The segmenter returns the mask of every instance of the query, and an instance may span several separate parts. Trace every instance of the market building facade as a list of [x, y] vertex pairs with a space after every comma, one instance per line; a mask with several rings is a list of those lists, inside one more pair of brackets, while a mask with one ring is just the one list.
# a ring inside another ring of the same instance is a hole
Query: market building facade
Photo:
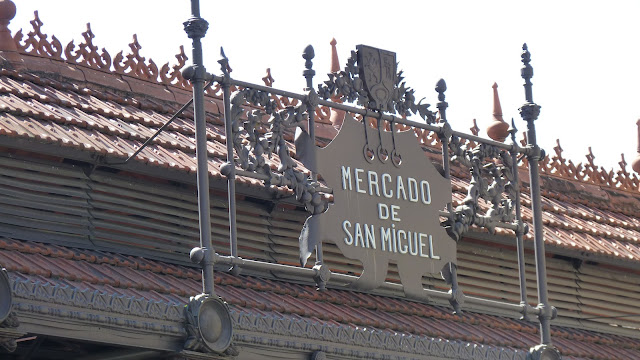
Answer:
[[44, 33], [37, 13], [28, 34], [7, 28], [16, 11], [13, 2], [0, 0], [0, 266], [0, 355], [8, 359], [421, 359], [557, 359], [640, 359], [640, 285], [640, 211], [639, 178], [628, 172], [623, 158], [619, 172], [608, 172], [594, 164], [592, 155], [584, 165], [565, 160], [559, 143], [554, 155], [546, 155], [535, 145], [535, 123], [539, 110], [532, 97], [530, 52], [525, 47], [522, 54], [525, 103], [521, 109], [527, 140], [518, 141], [516, 125], [503, 122], [496, 85], [494, 91], [494, 122], [488, 130], [489, 139], [457, 131], [446, 119], [445, 81], [437, 82], [435, 110], [415, 100], [397, 72], [396, 53], [360, 45], [342, 68], [335, 60], [328, 81], [315, 76], [312, 46], [303, 51], [306, 92], [299, 94], [274, 89], [269, 74], [260, 85], [232, 79], [226, 56], [219, 60], [221, 75], [206, 74], [198, 48], [207, 28], [196, 8], [184, 28], [194, 43], [193, 66], [181, 50], [178, 64], [159, 67], [141, 56], [136, 38], [128, 55], [100, 52], [88, 27], [82, 45], [66, 44]]

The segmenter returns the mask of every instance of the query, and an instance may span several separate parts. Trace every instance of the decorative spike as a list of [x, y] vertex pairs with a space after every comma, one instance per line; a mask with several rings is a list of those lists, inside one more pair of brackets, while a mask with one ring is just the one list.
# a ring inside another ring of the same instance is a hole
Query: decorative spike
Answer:
[[503, 142], [509, 134], [508, 131], [509, 125], [503, 120], [503, 116], [499, 98], [497, 89], [498, 87], [497, 83], [494, 83], [492, 87], [493, 89], [493, 119], [492, 123], [488, 126], [487, 131], [488, 136], [492, 139], [496, 141]]
[[556, 139], [556, 146], [553, 148], [556, 154], [556, 156], [561, 162], [563, 158], [562, 156], [563, 148], [561, 147], [559, 139]]
[[475, 118], [471, 121], [473, 121], [473, 125], [470, 129], [471, 133], [475, 136], [477, 136], [479, 133], [480, 128], [477, 125], [476, 119]]
[[271, 87], [272, 87], [273, 82], [275, 82], [274, 78], [272, 77], [270, 68], [267, 68], [266, 71], [266, 76], [262, 78], [262, 79], [266, 86]]
[[222, 71], [224, 75], [229, 75], [232, 71], [229, 64], [229, 60], [225, 55], [223, 47], [221, 45], [220, 49], [220, 53], [221, 59], [217, 61], [221, 66], [221, 71]]
[[589, 151], [586, 155], [587, 160], [589, 164], [592, 169], [596, 169], [596, 167], [594, 161], [595, 157], [592, 151], [592, 149], [589, 145], [588, 150]]
[[516, 135], [518, 130], [515, 124], [514, 118], [512, 116], [511, 123], [511, 124], [508, 130], [508, 131], [511, 136], [511, 140], [513, 144], [516, 144]]
[[619, 164], [622, 171], [626, 171], [627, 162], [626, 161], [624, 155], [624, 153], [621, 153], [621, 161], [617, 163]]
[[515, 124], [514, 118], [512, 117], [510, 126], [508, 130], [510, 134], [514, 134], [517, 133], [517, 129], [518, 130]]
[[331, 49], [331, 55], [330, 72], [332, 73], [336, 73], [340, 71], [340, 65], [336, 46], [337, 42], [335, 38], [332, 38], [331, 43], [330, 41]]
[[[337, 51], [337, 42], [334, 37], [330, 42], [331, 48], [331, 54], [330, 73], [337, 74], [340, 70], [340, 65], [338, 56]], [[331, 108], [330, 113], [330, 121], [334, 127], [334, 128], [339, 129], [342, 125], [346, 116], [346, 112], [342, 110]], [[341, 96], [337, 94], [335, 94], [331, 97], [331, 101], [338, 103], [343, 103]]]
[[632, 162], [632, 168], [636, 173], [640, 173], [640, 119], [639, 119], [636, 124], [638, 129], [638, 141], [637, 154], [633, 161]]

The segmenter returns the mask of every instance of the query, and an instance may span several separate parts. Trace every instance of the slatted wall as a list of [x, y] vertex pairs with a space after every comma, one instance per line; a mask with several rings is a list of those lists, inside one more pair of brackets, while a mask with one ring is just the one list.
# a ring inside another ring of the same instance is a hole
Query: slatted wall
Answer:
[[[189, 250], [198, 244], [198, 221], [196, 192], [192, 186], [116, 174], [97, 169], [88, 175], [81, 166], [43, 160], [37, 161], [0, 156], [0, 236], [23, 240], [62, 244], [67, 246], [98, 249], [187, 263]], [[566, 319], [598, 318], [587, 320], [593, 323], [611, 324], [640, 328], [640, 317], [631, 317], [640, 302], [640, 285], [633, 281], [638, 276], [586, 262], [575, 266], [570, 259], [547, 258], [550, 302], [559, 309], [559, 315]], [[238, 201], [238, 248], [240, 257], [293, 265], [298, 264], [298, 236], [307, 213], [285, 206], [276, 206], [258, 201]], [[520, 303], [517, 257], [514, 249], [464, 240], [458, 244], [459, 282], [464, 294], [513, 303]], [[218, 253], [229, 254], [226, 194], [211, 195], [211, 215], [214, 245]], [[324, 246], [325, 263], [335, 272], [358, 275], [362, 269], [359, 263], [343, 257], [335, 245], [329, 243]], [[534, 255], [527, 252], [526, 258], [529, 304], [537, 304]], [[424, 277], [425, 287], [447, 291], [449, 287], [439, 278]], [[392, 263], [388, 280], [399, 282], [397, 268]]]

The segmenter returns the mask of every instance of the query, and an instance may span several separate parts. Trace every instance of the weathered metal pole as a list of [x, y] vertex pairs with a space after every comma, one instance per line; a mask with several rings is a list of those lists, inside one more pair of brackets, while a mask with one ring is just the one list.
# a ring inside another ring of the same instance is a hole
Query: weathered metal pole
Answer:
[[515, 231], [519, 272], [520, 298], [521, 299], [520, 304], [522, 308], [523, 319], [529, 320], [528, 314], [532, 310], [528, 304], [528, 299], [526, 285], [526, 265], [524, 257], [524, 243], [523, 239], [526, 229], [522, 220], [521, 209], [521, 190], [519, 177], [518, 160], [518, 147], [516, 138], [517, 130], [513, 117], [511, 123], [510, 134], [513, 147], [510, 151], [513, 167], [513, 185], [515, 188], [515, 207], [516, 229]]
[[[305, 70], [303, 70], [303, 75], [306, 80], [306, 86], [304, 89], [308, 95], [308, 100], [311, 100], [310, 97], [314, 95], [313, 82], [313, 78], [316, 73], [312, 68], [313, 63], [312, 62], [315, 56], [314, 48], [309, 44], [304, 50], [302, 56], [305, 61]], [[311, 101], [309, 101], [308, 108], [308, 132], [312, 145], [311, 149], [312, 153], [312, 161], [314, 170], [311, 173], [311, 180], [316, 183], [317, 180], [317, 174], [315, 170], [316, 164], [316, 147], [315, 124], [315, 105], [312, 107]], [[322, 266], [323, 262], [323, 246], [320, 240], [316, 245], [316, 266]], [[319, 283], [318, 286], [320, 290], [325, 290], [325, 283]]]
[[[439, 111], [440, 119], [442, 126], [441, 131], [438, 135], [441, 141], [442, 149], [442, 157], [444, 176], [449, 182], [451, 178], [450, 171], [450, 165], [449, 142], [451, 135], [451, 127], [447, 120], [446, 111], [448, 104], [445, 100], [445, 92], [447, 89], [446, 83], [444, 79], [440, 79], [437, 83], [435, 89], [438, 94], [438, 102], [437, 107]], [[457, 266], [453, 263], [449, 263], [449, 268], [451, 287], [449, 292], [450, 296], [449, 301], [453, 308], [455, 313], [461, 313], [461, 307], [464, 302], [464, 294], [459, 288], [457, 280]], [[453, 222], [453, 211], [452, 202], [448, 201], [446, 205], [446, 210], [449, 215], [450, 222]]]
[[533, 75], [533, 69], [530, 63], [530, 52], [524, 43], [522, 57], [523, 67], [521, 71], [521, 75], [525, 81], [524, 87], [525, 91], [526, 103], [519, 109], [521, 117], [527, 122], [527, 157], [529, 165], [530, 183], [530, 190], [533, 216], [534, 236], [534, 243], [539, 305], [538, 303], [539, 315], [541, 344], [543, 348], [539, 351], [551, 351], [550, 321], [554, 316], [554, 309], [548, 304], [548, 296], [545, 252], [543, 231], [538, 162], [544, 157], [544, 152], [538, 147], [537, 142], [534, 122], [538, 117], [540, 110], [540, 106], [534, 103], [532, 95], [532, 86], [531, 79]]
[[[228, 60], [221, 47], [221, 58], [218, 62], [224, 75], [222, 82], [224, 109], [225, 130], [227, 157], [227, 163], [220, 169], [227, 177], [228, 193], [230, 244], [230, 252], [232, 257], [238, 257], [237, 242], [237, 224], [236, 219], [237, 215], [236, 204], [236, 172], [234, 156], [234, 143], [233, 126], [231, 117], [230, 92], [230, 69]], [[231, 271], [235, 274], [239, 274], [239, 268], [234, 266]]]
[[208, 22], [200, 17], [199, 0], [191, 0], [191, 7], [192, 15], [184, 24], [185, 31], [192, 40], [192, 51], [193, 63], [189, 78], [193, 87], [195, 134], [196, 142], [197, 174], [197, 184], [199, 219], [200, 245], [204, 256], [201, 262], [202, 266], [202, 274], [203, 292], [210, 295], [214, 294], [213, 256], [215, 252], [212, 246], [209, 193], [208, 163], [206, 129], [206, 123], [204, 107], [204, 82], [207, 74], [203, 63], [201, 39], [205, 36], [208, 26]]

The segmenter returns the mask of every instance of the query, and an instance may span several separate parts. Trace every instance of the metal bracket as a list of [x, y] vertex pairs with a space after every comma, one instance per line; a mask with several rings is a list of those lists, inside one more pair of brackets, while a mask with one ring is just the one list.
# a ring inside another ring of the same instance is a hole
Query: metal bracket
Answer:
[[329, 268], [325, 265], [321, 263], [316, 263], [313, 268], [315, 274], [313, 278], [317, 285], [320, 292], [326, 290], [326, 285], [329, 280], [331, 276], [331, 272]]
[[201, 294], [191, 298], [188, 304], [185, 308], [186, 328], [188, 336], [184, 346], [186, 350], [210, 352], [221, 354], [225, 352], [231, 345], [233, 334], [233, 328], [230, 313], [227, 304], [220, 297], [211, 297], [207, 294]]

